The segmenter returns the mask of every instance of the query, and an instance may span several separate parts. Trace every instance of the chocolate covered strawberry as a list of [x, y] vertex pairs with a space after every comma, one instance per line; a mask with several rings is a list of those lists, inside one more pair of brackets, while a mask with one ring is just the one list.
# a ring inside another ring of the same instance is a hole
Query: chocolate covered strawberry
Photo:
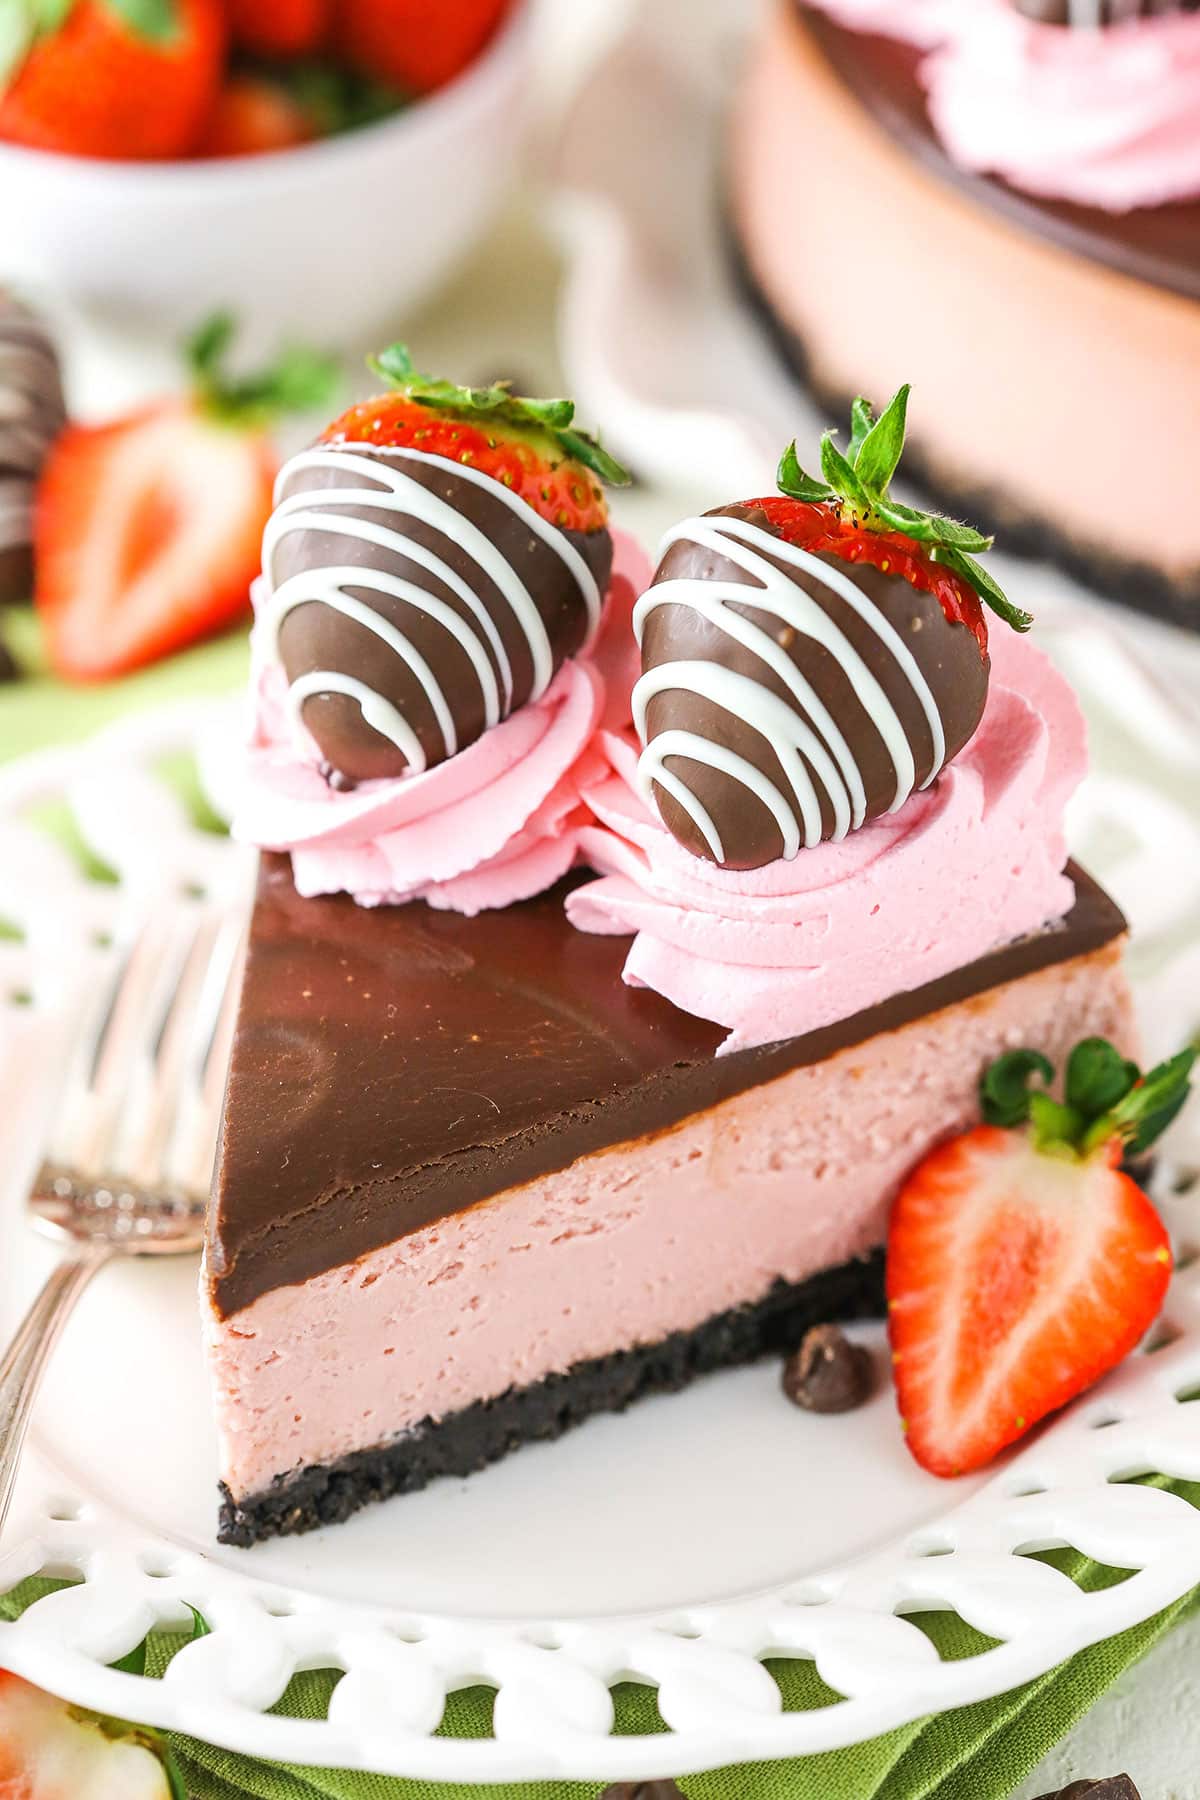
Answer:
[[687, 849], [726, 868], [753, 869], [825, 839], [837, 840], [926, 787], [976, 732], [987, 696], [988, 664], [985, 605], [1021, 632], [1031, 624], [975, 559], [992, 541], [971, 527], [900, 504], [888, 491], [903, 448], [909, 389], [902, 387], [877, 420], [861, 397], [853, 403], [851, 439], [844, 454], [828, 432], [821, 442], [822, 480], [805, 474], [791, 445], [778, 467], [779, 494], [722, 507], [676, 527], [636, 616], [644, 670], [635, 695], [635, 718], [645, 746], [641, 768], [665, 824]]
[[1173, 1265], [1167, 1232], [1151, 1201], [1120, 1165], [1124, 1156], [1143, 1153], [1183, 1106], [1195, 1057], [1189, 1049], [1144, 1075], [1102, 1038], [1080, 1042], [1067, 1061], [1062, 1102], [1045, 1090], [1055, 1070], [1038, 1051], [1012, 1050], [993, 1063], [980, 1084], [984, 1124], [934, 1150], [909, 1177], [893, 1210], [887, 1254], [889, 1325], [897, 1398], [909, 1447], [919, 1464], [947, 1477], [977, 1469], [1120, 1362], [1134, 1348], [1161, 1309]]
[[326, 762], [343, 783], [419, 772], [457, 754], [520, 706], [543, 695], [563, 661], [585, 647], [595, 632], [613, 560], [603, 483], [623, 483], [627, 475], [593, 438], [576, 429], [571, 401], [522, 399], [502, 384], [474, 389], [420, 375], [403, 345], [394, 345], [374, 365], [391, 390], [352, 407], [282, 472], [277, 507], [264, 538], [263, 567], [269, 598], [264, 635], [287, 674], [293, 706]]

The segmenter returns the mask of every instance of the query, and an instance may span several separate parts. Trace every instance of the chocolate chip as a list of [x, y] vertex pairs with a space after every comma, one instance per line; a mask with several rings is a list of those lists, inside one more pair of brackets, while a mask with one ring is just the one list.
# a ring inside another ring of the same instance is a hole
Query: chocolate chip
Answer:
[[1054, 1794], [1041, 1795], [1038, 1800], [1140, 1800], [1139, 1792], [1131, 1777], [1126, 1773], [1102, 1778], [1091, 1778], [1076, 1780]]
[[605, 1789], [599, 1800], [687, 1800], [680, 1789], [672, 1780], [657, 1780], [644, 1782], [616, 1783]]
[[14, 656], [4, 643], [0, 641], [0, 684], [15, 681], [20, 678], [21, 672]]
[[795, 1404], [816, 1413], [831, 1414], [852, 1410], [868, 1399], [873, 1383], [872, 1359], [867, 1348], [851, 1342], [836, 1325], [821, 1325], [808, 1330], [799, 1348], [785, 1362], [782, 1381], [785, 1394]]

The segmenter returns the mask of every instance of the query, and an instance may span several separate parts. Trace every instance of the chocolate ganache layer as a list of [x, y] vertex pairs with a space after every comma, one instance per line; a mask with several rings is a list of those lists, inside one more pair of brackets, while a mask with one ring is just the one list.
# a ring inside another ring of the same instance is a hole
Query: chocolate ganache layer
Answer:
[[1099, 949], [1126, 929], [1120, 911], [1083, 872], [1073, 868], [1077, 903], [1064, 921], [916, 990], [805, 1036], [717, 1057], [724, 1031], [620, 980], [628, 940], [575, 931], [564, 916], [567, 881], [532, 901], [469, 918], [415, 904], [364, 911], [346, 897], [300, 899], [286, 857], [263, 857], [230, 1069], [206, 1263], [216, 1310], [227, 1317], [271, 1289], [302, 1281], [595, 1151], [658, 1133], [738, 1093], [1014, 979]]
[[[663, 823], [690, 852], [732, 869], [753, 869], [848, 831], [902, 804], [915, 789], [926, 786], [975, 734], [987, 697], [988, 663], [968, 625], [947, 621], [937, 597], [867, 563], [851, 564], [826, 552], [809, 553], [787, 544], [758, 504], [722, 506], [677, 528], [646, 596], [638, 603], [644, 671], [634, 702], [647, 748], [640, 767], [651, 778]], [[721, 592], [732, 584], [746, 600]]]
[[1200, 10], [1200, 0], [1013, 0], [1016, 10], [1037, 22], [1086, 29], [1126, 22], [1135, 18], [1158, 17], [1174, 13]]
[[1021, 192], [1002, 179], [962, 169], [949, 157], [931, 122], [918, 72], [923, 52], [913, 46], [884, 37], [852, 31], [792, 0], [796, 27], [812, 35], [832, 69], [873, 120], [930, 172], [964, 191], [969, 198], [1003, 213], [1012, 223], [1068, 251], [1191, 299], [1200, 299], [1200, 198], [1120, 213]]
[[292, 701], [332, 770], [351, 782], [393, 776], [441, 763], [546, 688], [563, 661], [582, 648], [595, 626], [611, 570], [612, 542], [605, 528], [583, 534], [552, 525], [496, 480], [443, 459], [403, 448], [379, 449], [356, 443], [318, 445], [294, 458], [282, 473], [277, 507], [264, 539], [264, 575], [270, 591], [265, 628], [291, 684]]

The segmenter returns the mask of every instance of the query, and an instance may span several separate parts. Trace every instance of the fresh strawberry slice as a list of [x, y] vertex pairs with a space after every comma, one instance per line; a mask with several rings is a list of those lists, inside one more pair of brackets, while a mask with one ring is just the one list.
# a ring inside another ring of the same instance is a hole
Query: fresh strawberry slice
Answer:
[[54, 1698], [9, 1672], [0, 1671], [0, 1795], [9, 1800], [187, 1800], [184, 1786], [164, 1745], [155, 1733], [94, 1715]]
[[197, 154], [204, 157], [227, 157], [267, 153], [292, 148], [311, 141], [319, 134], [316, 121], [282, 83], [255, 74], [233, 73], [227, 78], [216, 100]]
[[220, 81], [226, 36], [221, 0], [160, 0], [150, 7], [135, 0], [64, 0], [51, 7], [34, 0], [7, 0], [0, 52], [0, 138], [35, 147], [83, 156], [124, 160], [174, 158], [190, 155], [201, 135]]
[[513, 395], [503, 382], [484, 388], [468, 388], [417, 374], [405, 346], [397, 343], [376, 358], [373, 366], [392, 383], [394, 391], [364, 401], [345, 412], [322, 434], [323, 443], [367, 443], [379, 447], [404, 447], [472, 466], [515, 491], [546, 519], [563, 528], [584, 532], [600, 529], [607, 523], [608, 510], [601, 482], [620, 486], [630, 480], [625, 470], [587, 434], [573, 426], [574, 406], [568, 399], [536, 400]]
[[821, 444], [822, 480], [809, 476], [800, 466], [794, 441], [784, 453], [776, 476], [781, 496], [769, 496], [755, 502], [784, 539], [811, 552], [826, 552], [852, 563], [868, 563], [936, 596], [949, 623], [966, 623], [986, 656], [988, 637], [981, 601], [1018, 632], [1030, 629], [1032, 617], [1011, 603], [975, 556], [991, 548], [992, 539], [969, 525], [903, 505], [889, 491], [904, 447], [910, 387], [904, 384], [876, 419], [869, 403], [860, 396], [852, 404], [850, 437], [845, 454], [837, 446], [834, 432], [825, 432]]
[[267, 375], [230, 382], [222, 377], [219, 364], [232, 332], [232, 321], [222, 315], [202, 329], [189, 348], [197, 385], [190, 396], [157, 404], [103, 427], [71, 427], [56, 441], [39, 486], [35, 520], [36, 598], [51, 664], [65, 678], [89, 682], [126, 672], [223, 627], [248, 612], [249, 585], [258, 571], [263, 528], [270, 514], [277, 461], [265, 425], [280, 410], [318, 405], [329, 390], [332, 370], [324, 360], [302, 351], [289, 352]]
[[1173, 1264], [1166, 1229], [1147, 1196], [1118, 1165], [1125, 1150], [1143, 1151], [1183, 1104], [1195, 1055], [1189, 1049], [1144, 1076], [1102, 1039], [1090, 1039], [1077, 1046], [1067, 1064], [1065, 1102], [1029, 1085], [1032, 1078], [1053, 1079], [1051, 1064], [1037, 1052], [1012, 1051], [992, 1065], [980, 1086], [985, 1124], [933, 1151], [910, 1176], [894, 1207], [888, 1244], [887, 1287], [896, 1392], [909, 1448], [923, 1467], [945, 1477], [977, 1469], [1120, 1362], [1135, 1346], [1161, 1309]]

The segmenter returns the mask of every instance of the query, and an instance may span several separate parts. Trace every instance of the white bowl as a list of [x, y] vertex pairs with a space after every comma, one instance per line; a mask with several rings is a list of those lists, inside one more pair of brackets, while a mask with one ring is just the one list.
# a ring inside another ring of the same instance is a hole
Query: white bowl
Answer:
[[180, 332], [222, 305], [233, 308], [253, 341], [284, 333], [332, 347], [354, 347], [411, 309], [432, 290], [486, 222], [508, 181], [531, 109], [529, 86], [533, 32], [528, 0], [519, 0], [512, 16], [474, 66], [446, 88], [379, 124], [298, 149], [242, 158], [192, 162], [114, 163], [0, 144], [0, 215], [4, 222], [3, 272], [31, 275], [89, 310], [128, 325]]

